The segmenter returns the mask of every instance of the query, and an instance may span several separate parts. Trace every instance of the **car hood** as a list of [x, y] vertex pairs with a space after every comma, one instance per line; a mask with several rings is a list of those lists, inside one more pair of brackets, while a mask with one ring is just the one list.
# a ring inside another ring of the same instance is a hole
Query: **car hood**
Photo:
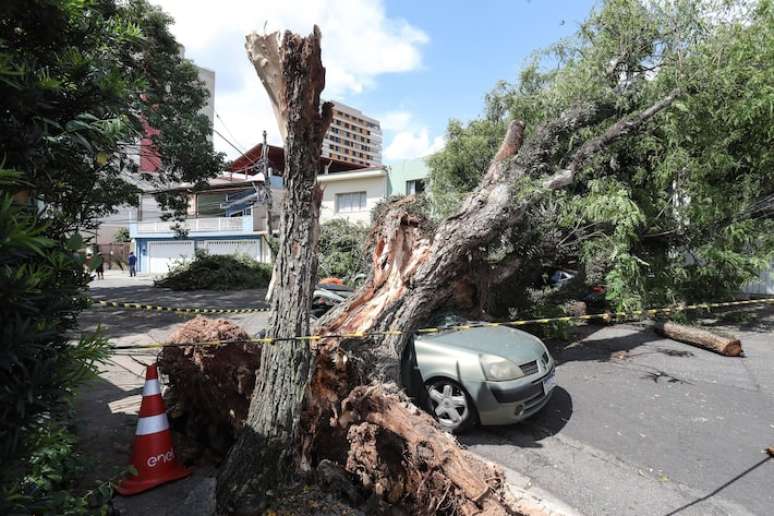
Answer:
[[424, 341], [429, 343], [462, 348], [476, 352], [501, 356], [519, 364], [539, 359], [546, 350], [542, 342], [536, 337], [523, 331], [507, 327], [500, 326], [498, 327], [480, 327], [461, 330], [453, 330], [438, 334], [417, 336], [417, 340]]

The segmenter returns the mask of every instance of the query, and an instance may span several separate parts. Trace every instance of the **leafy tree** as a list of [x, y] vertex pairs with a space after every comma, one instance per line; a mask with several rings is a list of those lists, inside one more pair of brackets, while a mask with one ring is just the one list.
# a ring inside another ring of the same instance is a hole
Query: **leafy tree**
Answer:
[[[44, 203], [58, 232], [94, 227], [98, 218], [113, 211], [117, 206], [137, 203], [137, 167], [131, 156], [146, 124], [159, 131], [151, 137], [160, 161], [160, 172], [142, 178], [155, 183], [186, 182], [198, 183], [218, 172], [223, 166], [222, 155], [214, 153], [209, 138], [211, 131], [207, 117], [200, 113], [208, 95], [197, 78], [196, 67], [180, 56], [180, 47], [169, 32], [170, 17], [143, 0], [132, 0], [118, 4], [109, 0], [67, 1], [63, 0], [7, 1], [0, 19], [0, 147], [6, 168], [21, 171], [36, 199]], [[171, 209], [184, 210], [183, 199], [168, 194], [160, 200]]]
[[366, 266], [365, 243], [367, 239], [368, 229], [365, 225], [349, 222], [343, 219], [334, 219], [320, 225], [319, 256], [318, 274], [321, 278], [330, 276], [340, 278], [350, 283], [358, 274], [366, 273]]
[[[160, 171], [148, 180], [159, 182], [181, 181], [200, 182], [220, 170], [224, 158], [212, 151], [208, 119], [199, 113], [207, 98], [192, 64], [180, 56], [180, 48], [167, 29], [171, 19], [143, 0], [8, 0], [0, 13], [0, 212], [0, 333], [0, 461], [4, 465], [0, 482], [4, 503], [0, 512], [62, 513], [84, 509], [81, 503], [56, 490], [69, 488], [65, 461], [45, 459], [67, 454], [65, 443], [53, 448], [51, 436], [62, 436], [69, 398], [107, 352], [105, 340], [91, 335], [72, 342], [78, 312], [88, 305], [85, 289], [89, 278], [78, 252], [86, 245], [77, 231], [96, 227], [97, 219], [124, 204], [137, 203], [137, 168], [130, 155], [147, 123], [160, 131], [152, 139], [160, 158]], [[172, 197], [164, 200], [172, 210], [181, 209], [182, 204]]]
[[[622, 309], [729, 295], [762, 270], [774, 252], [774, 171], [770, 149], [774, 140], [774, 90], [770, 87], [774, 69], [774, 10], [771, 2], [690, 2], [646, 3], [633, 0], [607, 0], [571, 37], [535, 55], [515, 84], [501, 83], [487, 96], [485, 115], [466, 126], [450, 121], [447, 147], [431, 159], [431, 190], [436, 213], [447, 214], [460, 196], [478, 184], [481, 167], [493, 156], [508, 119], [524, 119], [528, 132], [568, 107], [595, 102], [614, 112], [644, 107], [675, 89], [681, 98], [663, 122], [635, 139], [624, 139], [590, 161], [570, 189], [555, 193], [489, 252], [493, 261], [501, 260], [515, 249], [526, 250], [540, 266], [534, 272], [538, 276], [554, 267], [578, 267], [588, 282], [606, 282], [609, 299]], [[566, 167], [576, 143], [571, 139], [557, 141], [558, 149], [550, 163], [558, 169]], [[586, 128], [584, 137], [601, 132], [601, 127]], [[522, 276], [519, 281], [536, 282]]]

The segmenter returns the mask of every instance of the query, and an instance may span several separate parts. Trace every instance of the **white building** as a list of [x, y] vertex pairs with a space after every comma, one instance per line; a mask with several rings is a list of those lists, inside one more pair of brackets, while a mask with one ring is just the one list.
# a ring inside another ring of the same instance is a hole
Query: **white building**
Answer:
[[369, 225], [371, 221], [371, 211], [377, 204], [388, 196], [388, 169], [384, 166], [367, 168], [348, 172], [341, 172], [319, 175], [317, 179], [323, 190], [323, 197], [321, 205], [320, 219], [321, 223], [334, 219], [345, 219], [351, 222], [357, 222]]

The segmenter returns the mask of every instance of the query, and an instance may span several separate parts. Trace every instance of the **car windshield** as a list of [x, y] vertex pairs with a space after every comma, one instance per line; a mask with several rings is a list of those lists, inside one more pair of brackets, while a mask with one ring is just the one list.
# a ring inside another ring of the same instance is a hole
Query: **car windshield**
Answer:
[[427, 327], [442, 327], [453, 326], [467, 323], [469, 321], [458, 314], [452, 313], [442, 313], [436, 314], [428, 321]]

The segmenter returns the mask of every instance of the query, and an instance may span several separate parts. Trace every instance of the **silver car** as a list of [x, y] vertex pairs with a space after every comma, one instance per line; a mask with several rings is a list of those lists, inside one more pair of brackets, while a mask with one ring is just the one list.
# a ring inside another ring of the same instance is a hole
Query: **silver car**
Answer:
[[485, 425], [503, 425], [519, 422], [535, 414], [547, 404], [556, 385], [555, 366], [554, 360], [540, 339], [523, 331], [507, 327], [484, 327], [460, 330], [452, 328], [437, 333], [417, 335], [404, 360], [403, 368], [417, 370], [428, 393], [427, 407], [445, 430], [453, 432], [461, 432], [478, 423]]

